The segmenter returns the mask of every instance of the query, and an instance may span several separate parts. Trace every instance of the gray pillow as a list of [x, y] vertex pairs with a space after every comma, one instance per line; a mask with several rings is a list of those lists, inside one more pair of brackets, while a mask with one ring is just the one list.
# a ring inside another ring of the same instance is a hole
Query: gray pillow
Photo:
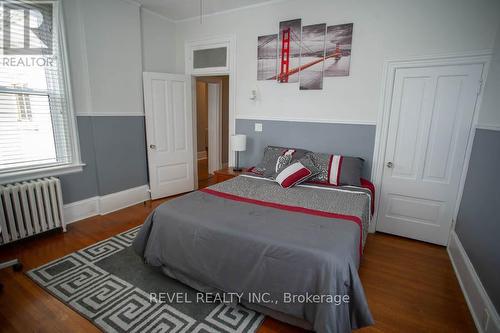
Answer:
[[267, 146], [264, 151], [264, 155], [262, 161], [258, 165], [254, 167], [253, 171], [265, 177], [269, 178], [273, 176], [280, 168], [285, 167], [291, 163], [296, 161], [305, 156], [309, 151], [303, 149], [289, 148], [273, 146]]
[[346, 185], [361, 186], [361, 179], [362, 169], [364, 162], [363, 158], [346, 156], [317, 153], [310, 153], [311, 157], [316, 167], [320, 169], [320, 173], [309, 179], [309, 181], [333, 185]]

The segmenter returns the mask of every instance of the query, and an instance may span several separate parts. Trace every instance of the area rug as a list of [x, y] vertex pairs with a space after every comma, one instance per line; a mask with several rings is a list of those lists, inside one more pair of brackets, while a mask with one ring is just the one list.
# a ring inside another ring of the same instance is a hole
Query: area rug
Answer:
[[[230, 306], [224, 303], [192, 301], [199, 295], [197, 291], [181, 283], [162, 274], [159, 270], [144, 264], [141, 259], [132, 250], [131, 245], [139, 229], [137, 227], [37, 268], [30, 271], [26, 274], [43, 288], [106, 332], [214, 332], [253, 333], [258, 329], [265, 317], [260, 314], [238, 305]], [[169, 297], [155, 302], [151, 295], [161, 295], [178, 295], [175, 300]]]

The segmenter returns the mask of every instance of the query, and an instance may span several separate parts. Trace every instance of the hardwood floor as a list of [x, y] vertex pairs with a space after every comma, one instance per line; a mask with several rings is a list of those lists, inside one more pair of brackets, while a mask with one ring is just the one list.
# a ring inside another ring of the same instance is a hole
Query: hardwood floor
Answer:
[[202, 188], [210, 186], [216, 183], [216, 180], [214, 175], [209, 174], [208, 169], [208, 159], [200, 159], [197, 161], [198, 165], [198, 176], [199, 188]]
[[197, 160], [198, 168], [198, 179], [201, 180], [205, 180], [211, 177], [211, 176], [208, 171], [208, 158], [203, 158], [205, 159], [199, 159]]
[[[361, 332], [476, 332], [474, 325], [447, 254], [445, 248], [411, 240], [383, 234], [369, 235], [360, 270], [360, 275], [376, 325], [358, 331]], [[0, 293], [0, 332], [99, 332], [95, 326], [36, 285], [22, 273], [14, 273], [11, 269], [0, 270], [0, 280], [5, 286], [4, 291]], [[166, 200], [159, 200], [137, 205], [103, 216], [97, 216], [68, 225], [68, 233], [53, 232], [0, 248], [0, 261], [18, 257], [22, 262], [26, 271], [94, 243], [141, 224], [150, 211]], [[273, 319], [267, 318], [258, 333], [304, 332], [302, 330], [282, 323]]]

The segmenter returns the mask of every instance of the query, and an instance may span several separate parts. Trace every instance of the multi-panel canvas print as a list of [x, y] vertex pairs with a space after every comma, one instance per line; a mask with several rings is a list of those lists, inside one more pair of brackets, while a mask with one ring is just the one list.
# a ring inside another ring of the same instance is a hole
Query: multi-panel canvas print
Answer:
[[323, 85], [323, 74], [325, 51], [325, 46], [326, 24], [316, 24], [314, 25], [303, 26], [302, 31], [301, 54], [300, 63], [300, 89], [303, 90], [322, 89]]
[[300, 54], [301, 32], [301, 18], [292, 20], [280, 22], [279, 28], [278, 59], [278, 82], [285, 83], [290, 83], [299, 82], [299, 78], [298, 71], [299, 73]]
[[277, 72], [277, 48], [278, 34], [271, 34], [273, 35], [258, 36], [258, 52], [257, 59], [258, 75], [257, 80], [275, 80]]
[[258, 36], [257, 61], [257, 80], [275, 80], [281, 83], [299, 83], [300, 90], [319, 90], [323, 88], [323, 78], [349, 76], [352, 45], [353, 23], [330, 26], [325, 24], [301, 25], [301, 18], [287, 21], [280, 22], [278, 34]]
[[326, 54], [324, 74], [325, 77], [349, 76], [350, 67], [351, 47], [352, 41], [353, 23], [346, 24], [331, 26], [327, 27], [326, 50]]

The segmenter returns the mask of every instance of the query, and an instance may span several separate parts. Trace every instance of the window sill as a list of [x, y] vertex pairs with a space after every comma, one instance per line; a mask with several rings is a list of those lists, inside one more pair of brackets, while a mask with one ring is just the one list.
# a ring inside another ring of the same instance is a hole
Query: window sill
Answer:
[[52, 166], [41, 168], [27, 170], [6, 172], [7, 173], [0, 173], [0, 184], [5, 184], [35, 179], [47, 177], [52, 176], [57, 176], [66, 174], [75, 173], [83, 171], [85, 164], [79, 163], [78, 164], [62, 165], [56, 166]]

